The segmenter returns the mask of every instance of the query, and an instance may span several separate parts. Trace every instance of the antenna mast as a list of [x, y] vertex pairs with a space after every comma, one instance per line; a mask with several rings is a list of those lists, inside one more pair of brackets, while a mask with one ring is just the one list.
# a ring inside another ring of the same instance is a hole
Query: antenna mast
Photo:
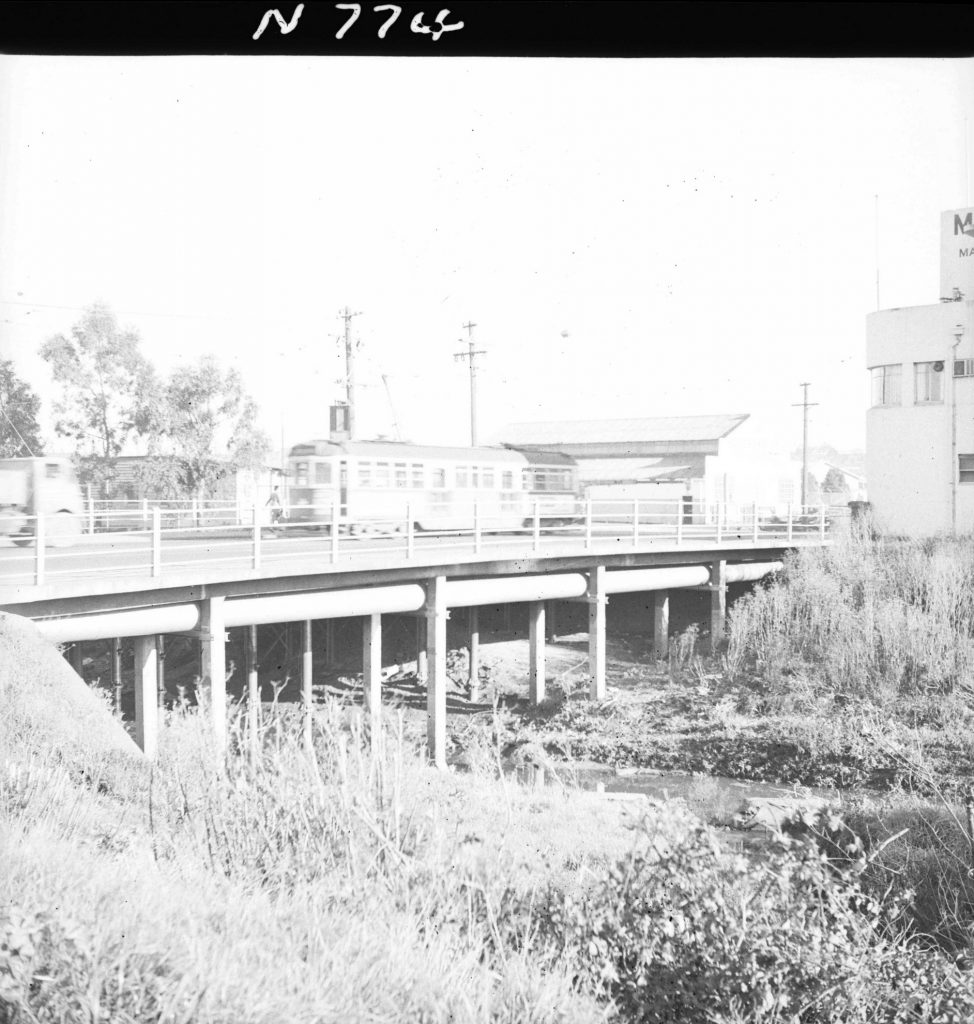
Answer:
[[473, 328], [478, 325], [469, 322], [463, 325], [468, 331], [468, 350], [454, 353], [454, 360], [458, 362], [469, 360], [470, 378], [470, 415], [471, 447], [477, 447], [477, 414], [476, 391], [476, 356], [486, 354], [486, 350], [476, 350], [473, 335]]

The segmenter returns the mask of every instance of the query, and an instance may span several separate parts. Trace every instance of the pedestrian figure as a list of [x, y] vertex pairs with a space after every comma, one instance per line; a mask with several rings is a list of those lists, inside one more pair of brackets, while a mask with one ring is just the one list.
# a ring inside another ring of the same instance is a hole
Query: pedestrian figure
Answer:
[[271, 509], [271, 524], [272, 528], [276, 528], [282, 517], [282, 504], [279, 492], [278, 486], [274, 486], [273, 490], [265, 505]]

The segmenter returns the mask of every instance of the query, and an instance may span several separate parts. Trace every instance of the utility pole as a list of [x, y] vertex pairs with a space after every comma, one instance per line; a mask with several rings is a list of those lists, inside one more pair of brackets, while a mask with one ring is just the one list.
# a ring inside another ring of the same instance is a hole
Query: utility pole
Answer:
[[808, 410], [810, 406], [818, 405], [818, 403], [808, 403], [808, 389], [811, 384], [806, 382], [799, 385], [803, 390], [803, 401], [799, 403], [793, 403], [793, 407], [801, 406], [803, 410], [803, 432], [802, 455], [801, 502], [803, 509], [806, 503], [807, 469], [808, 455]]
[[348, 438], [354, 441], [355, 433], [355, 405], [354, 346], [352, 342], [350, 328], [352, 318], [362, 314], [351, 312], [347, 305], [339, 317], [345, 321], [344, 336], [346, 371], [345, 377]]
[[471, 428], [471, 446], [475, 447], [477, 443], [477, 417], [476, 394], [476, 356], [486, 354], [486, 350], [476, 350], [474, 346], [473, 329], [477, 325], [471, 322], [462, 325], [468, 330], [468, 350], [454, 353], [454, 358], [458, 363], [469, 359], [470, 377], [470, 406]]

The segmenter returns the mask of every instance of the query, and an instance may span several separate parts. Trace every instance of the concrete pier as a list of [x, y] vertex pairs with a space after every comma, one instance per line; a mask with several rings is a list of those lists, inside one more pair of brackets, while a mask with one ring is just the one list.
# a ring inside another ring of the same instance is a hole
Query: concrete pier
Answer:
[[667, 659], [669, 649], [669, 591], [654, 591], [653, 596], [653, 625], [652, 644], [653, 656], [658, 659]]
[[471, 606], [468, 611], [468, 663], [470, 694], [470, 701], [475, 702], [480, 700], [480, 682], [479, 678], [480, 658], [480, 641], [479, 608], [475, 606]]
[[201, 640], [201, 685], [207, 696], [213, 736], [218, 752], [226, 748], [226, 653], [225, 598], [214, 596], [200, 602]]
[[725, 559], [713, 560], [710, 566], [711, 621], [710, 650], [711, 654], [716, 654], [724, 639], [726, 623], [726, 608], [727, 564]]
[[313, 741], [312, 730], [314, 697], [313, 692], [313, 665], [312, 620], [304, 620], [302, 624], [302, 684], [301, 688], [302, 706], [303, 736], [306, 749], [311, 750]]
[[588, 606], [589, 656], [589, 690], [590, 698], [596, 700], [604, 700], [606, 695], [606, 570], [604, 566], [596, 566], [587, 573], [587, 587], [586, 598]]
[[135, 657], [135, 740], [147, 758], [154, 759], [158, 752], [158, 738], [159, 718], [157, 697], [158, 677], [158, 662], [157, 639], [155, 635], [135, 637], [134, 641]]
[[545, 651], [546, 635], [545, 624], [546, 618], [544, 601], [537, 601], [529, 603], [529, 701], [536, 705], [545, 699]]
[[364, 705], [370, 716], [373, 739], [377, 736], [380, 727], [381, 711], [382, 657], [382, 635], [381, 614], [376, 613], [363, 617], [362, 621], [363, 633], [363, 652], [362, 661]]
[[426, 584], [426, 643], [428, 663], [427, 702], [427, 743], [430, 760], [439, 768], [446, 768], [446, 698], [448, 685], [447, 672], [447, 623], [449, 614], [446, 603], [446, 577], [439, 576], [431, 578]]

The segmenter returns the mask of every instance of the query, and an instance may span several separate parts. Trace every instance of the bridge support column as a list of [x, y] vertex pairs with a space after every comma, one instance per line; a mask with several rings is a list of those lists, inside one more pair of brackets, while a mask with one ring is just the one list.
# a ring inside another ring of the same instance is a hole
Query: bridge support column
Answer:
[[111, 650], [112, 654], [111, 665], [111, 673], [115, 711], [117, 715], [121, 716], [122, 708], [121, 651], [121, 638], [114, 638], [111, 642]]
[[471, 702], [480, 701], [480, 683], [479, 679], [480, 657], [480, 642], [479, 607], [471, 606], [468, 610], [469, 641], [468, 646], [469, 655], [468, 660], [470, 695]]
[[658, 659], [664, 659], [668, 657], [669, 612], [669, 591], [653, 591], [653, 629], [652, 644], [653, 656]]
[[364, 705], [370, 716], [370, 731], [373, 747], [376, 746], [380, 734], [381, 722], [382, 647], [382, 631], [381, 614], [374, 613], [363, 618], [363, 655], [362, 659], [363, 679], [363, 693]]
[[724, 639], [726, 620], [726, 560], [720, 559], [712, 562], [710, 566], [711, 621], [710, 652], [715, 655]]
[[158, 667], [157, 679], [158, 683], [157, 694], [158, 703], [161, 710], [165, 708], [166, 686], [165, 663], [166, 651], [165, 638], [163, 634], [157, 635]]
[[158, 714], [157, 689], [158, 655], [156, 637], [152, 635], [135, 637], [134, 645], [135, 729], [135, 740], [147, 758], [154, 759], [158, 751]]
[[553, 600], [545, 602], [545, 635], [547, 640], [554, 642], [556, 635], [556, 602]]
[[311, 752], [313, 745], [312, 731], [313, 713], [313, 659], [312, 636], [312, 620], [304, 620], [302, 624], [302, 702], [303, 732], [304, 742], [307, 750]]
[[546, 637], [545, 626], [546, 618], [544, 601], [534, 601], [529, 604], [529, 701], [536, 705], [545, 699], [545, 643]]
[[207, 695], [214, 739], [217, 751], [222, 752], [226, 745], [226, 642], [224, 597], [216, 596], [201, 601], [201, 625], [202, 649], [201, 684]]
[[259, 668], [257, 657], [257, 625], [251, 625], [247, 627], [245, 650], [247, 679], [247, 720], [251, 751], [256, 753], [260, 724], [260, 701]]
[[334, 667], [337, 662], [336, 639], [336, 622], [332, 619], [326, 619], [325, 624], [325, 663], [326, 667], [330, 668]]
[[446, 768], [446, 699], [448, 682], [446, 660], [448, 610], [446, 604], [445, 577], [439, 576], [429, 580], [426, 586], [426, 637], [429, 677], [427, 685], [427, 741], [430, 760], [439, 768]]
[[605, 588], [606, 580], [606, 570], [604, 566], [597, 566], [587, 574], [588, 583], [587, 588], [589, 644], [589, 693], [591, 699], [604, 700], [606, 695], [606, 613], [607, 597]]
[[417, 682], [423, 684], [428, 681], [427, 630], [425, 617], [417, 617], [415, 621], [417, 660]]

